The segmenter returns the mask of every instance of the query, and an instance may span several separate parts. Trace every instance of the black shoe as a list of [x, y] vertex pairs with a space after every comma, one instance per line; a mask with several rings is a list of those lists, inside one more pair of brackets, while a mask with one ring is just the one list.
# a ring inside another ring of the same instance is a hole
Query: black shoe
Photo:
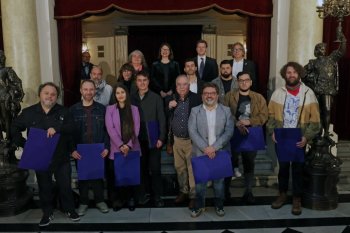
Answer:
[[138, 202], [140, 205], [144, 205], [148, 203], [150, 199], [149, 195], [145, 194], [145, 195], [139, 197]]
[[157, 198], [154, 202], [154, 206], [157, 208], [165, 207], [164, 206], [164, 202], [161, 198]]
[[125, 201], [117, 200], [115, 201], [113, 201], [112, 205], [113, 211], [116, 211], [114, 212], [121, 210], [123, 207], [125, 203]]
[[248, 205], [252, 205], [255, 204], [255, 199], [252, 193], [253, 192], [247, 192], [243, 195], [242, 200], [242, 202]]
[[134, 198], [131, 198], [128, 202], [128, 208], [130, 211], [134, 211], [135, 209], [135, 202]]
[[66, 214], [68, 218], [74, 222], [80, 221], [80, 217], [79, 216], [75, 211], [70, 211], [72, 212], [67, 212]]
[[39, 227], [44, 227], [49, 225], [54, 218], [53, 214], [48, 214], [50, 215], [44, 214], [39, 224]]

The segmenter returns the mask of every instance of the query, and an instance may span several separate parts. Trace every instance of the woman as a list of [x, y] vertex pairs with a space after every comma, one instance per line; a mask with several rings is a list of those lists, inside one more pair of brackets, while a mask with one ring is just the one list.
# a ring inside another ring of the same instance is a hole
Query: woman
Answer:
[[116, 152], [120, 152], [127, 156], [129, 151], [140, 151], [140, 145], [138, 140], [138, 136], [140, 127], [140, 118], [138, 108], [135, 106], [131, 105], [130, 98], [127, 88], [122, 84], [118, 83], [115, 87], [115, 92], [116, 104], [110, 105], [107, 107], [105, 119], [107, 131], [110, 137], [110, 149], [107, 178], [109, 197], [111, 199], [113, 210], [117, 211], [121, 209], [128, 198], [128, 207], [130, 211], [135, 210], [135, 202], [136, 186], [128, 186], [116, 188], [115, 186], [114, 167], [114, 155]]
[[129, 64], [130, 64], [133, 66], [134, 70], [134, 75], [139, 72], [142, 71], [144, 71], [149, 72], [147, 64], [145, 58], [143, 54], [140, 50], [134, 50], [129, 54], [128, 59]]
[[154, 62], [152, 65], [151, 74], [151, 87], [153, 91], [161, 95], [162, 98], [172, 95], [175, 88], [175, 81], [180, 72], [179, 66], [178, 62], [173, 60], [173, 53], [171, 47], [168, 43], [162, 43], [159, 49], [159, 57], [158, 55], [159, 60]]

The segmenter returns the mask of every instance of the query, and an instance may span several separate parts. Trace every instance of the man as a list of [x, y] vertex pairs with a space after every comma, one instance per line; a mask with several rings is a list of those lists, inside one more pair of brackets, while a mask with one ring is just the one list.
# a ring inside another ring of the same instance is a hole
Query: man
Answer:
[[59, 95], [59, 89], [54, 83], [48, 82], [39, 86], [38, 93], [40, 102], [22, 110], [21, 114], [13, 121], [11, 128], [11, 134], [13, 139], [13, 143], [18, 147], [23, 147], [26, 141], [21, 132], [26, 130], [29, 131], [31, 127], [42, 129], [47, 131], [47, 137], [52, 137], [57, 133], [61, 134], [49, 167], [48, 171], [36, 171], [36, 175], [39, 188], [39, 192], [40, 202], [43, 213], [39, 226], [48, 226], [53, 219], [53, 208], [52, 204], [53, 198], [53, 184], [52, 175], [55, 175], [56, 184], [60, 190], [59, 194], [63, 210], [72, 221], [79, 221], [80, 219], [74, 208], [74, 202], [71, 187], [71, 168], [68, 147], [71, 137], [73, 126], [73, 122], [68, 110], [56, 102]]
[[108, 84], [107, 84], [105, 80], [102, 79], [103, 71], [101, 67], [99, 66], [93, 66], [91, 71], [90, 76], [91, 80], [95, 83], [96, 89], [96, 93], [94, 97], [94, 100], [99, 103], [100, 103], [105, 106], [106, 106], [109, 104], [112, 93], [112, 87]]
[[234, 43], [231, 50], [233, 59], [231, 60], [230, 61], [232, 65], [232, 75], [237, 78], [237, 74], [242, 71], [246, 71], [250, 73], [251, 79], [253, 84], [251, 88], [252, 91], [258, 92], [259, 85], [257, 76], [256, 75], [256, 66], [254, 62], [249, 60], [245, 59], [245, 49], [242, 43], [238, 42]]
[[90, 78], [90, 73], [92, 69], [93, 65], [94, 64], [90, 63], [90, 59], [91, 57], [89, 52], [87, 51], [82, 53], [82, 59], [81, 76], [81, 80], [88, 79]]
[[[104, 149], [100, 154], [103, 159], [108, 155], [109, 149], [109, 140], [104, 121], [105, 119], [105, 106], [94, 101], [93, 98], [96, 92], [96, 88], [94, 82], [88, 79], [81, 82], [80, 92], [82, 96], [82, 100], [71, 107], [70, 110], [74, 120], [74, 142], [71, 155], [74, 159], [78, 160], [82, 159], [82, 155], [77, 152], [77, 144], [83, 144], [104, 143]], [[108, 207], [104, 201], [104, 184], [103, 179], [97, 179], [93, 180], [79, 180], [80, 205], [78, 211], [78, 215], [81, 216], [85, 215], [89, 202], [89, 188], [91, 187], [94, 193], [94, 198], [96, 203], [96, 207], [103, 213], [109, 212]]]
[[333, 102], [333, 98], [338, 92], [339, 86], [339, 82], [338, 65], [337, 63], [340, 59], [345, 54], [346, 50], [346, 39], [343, 34], [338, 32], [337, 37], [340, 41], [338, 49], [333, 51], [329, 56], [326, 56], [326, 43], [320, 43], [315, 46], [314, 54], [317, 59], [311, 59], [305, 67], [307, 74], [303, 80], [303, 82], [312, 89], [315, 93], [318, 100], [320, 106], [320, 110], [322, 127], [318, 136], [322, 136], [322, 129], [324, 132], [324, 136], [331, 144], [335, 144], [333, 140], [329, 136], [330, 117], [331, 113], [331, 107]]
[[202, 80], [206, 82], [211, 82], [214, 78], [218, 77], [218, 68], [216, 60], [212, 58], [206, 56], [207, 46], [207, 42], [204, 40], [199, 40], [196, 45], [197, 57], [194, 58], [194, 59], [196, 63], [196, 67], [198, 67], [198, 69], [196, 73], [198, 77]]
[[[267, 125], [268, 132], [274, 142], [278, 143], [275, 138], [274, 131], [275, 128], [300, 128], [302, 133], [302, 137], [300, 141], [296, 143], [296, 146], [300, 148], [305, 148], [306, 144], [311, 142], [320, 129], [320, 118], [318, 102], [314, 93], [311, 89], [301, 82], [301, 79], [304, 75], [304, 70], [302, 66], [295, 62], [289, 62], [283, 66], [280, 72], [281, 76], [285, 79], [286, 85], [275, 90], [272, 95], [268, 107], [269, 115]], [[297, 215], [301, 215], [301, 198], [303, 191], [303, 167], [304, 163], [298, 162], [279, 162], [279, 172], [278, 176], [279, 184], [279, 195], [276, 200], [272, 203], [271, 207], [274, 209], [279, 209], [286, 203], [289, 180], [290, 166], [292, 166], [293, 199], [292, 214]]]
[[[222, 150], [230, 151], [230, 145], [229, 141], [233, 134], [234, 129], [232, 116], [229, 108], [218, 103], [219, 95], [219, 90], [215, 83], [205, 83], [203, 87], [202, 98], [203, 104], [192, 109], [188, 122], [189, 134], [192, 141], [192, 152], [193, 156], [198, 156], [207, 155], [212, 159], [216, 156], [216, 152]], [[213, 184], [215, 196], [215, 210], [218, 216], [224, 216], [225, 214], [223, 206], [224, 194], [224, 178], [216, 180], [212, 180]], [[197, 217], [204, 211], [205, 205], [205, 196], [207, 185], [206, 181], [203, 183], [196, 183], [196, 204], [191, 213], [191, 217]]]
[[175, 203], [180, 203], [185, 202], [188, 198], [190, 199], [189, 208], [193, 210], [195, 203], [195, 185], [192, 168], [191, 157], [192, 145], [188, 130], [188, 119], [192, 108], [201, 104], [200, 96], [194, 93], [189, 90], [189, 78], [185, 75], [179, 75], [176, 80], [176, 92], [173, 99], [168, 104], [170, 115], [170, 126], [174, 136], [174, 143], [173, 147], [174, 159], [174, 163], [178, 178], [179, 188], [180, 194], [175, 198]]
[[[266, 101], [262, 95], [251, 90], [252, 85], [252, 81], [249, 73], [244, 71], [237, 74], [237, 78], [239, 89], [237, 90], [232, 90], [225, 95], [224, 104], [230, 108], [234, 119], [235, 125], [242, 135], [246, 135], [249, 131], [249, 126], [263, 126], [268, 118], [268, 111]], [[255, 162], [257, 151], [248, 151], [239, 153], [233, 150], [232, 151], [233, 160], [234, 162], [233, 167], [238, 167], [238, 157], [241, 153], [244, 174], [245, 190], [242, 200], [247, 204], [254, 204], [255, 200], [252, 192], [252, 188], [254, 176]], [[226, 181], [225, 178], [225, 187], [227, 191], [225, 193], [229, 192], [228, 187], [230, 180]]]
[[232, 76], [232, 65], [230, 61], [228, 60], [223, 60], [220, 64], [220, 76], [211, 81], [214, 83], [218, 86], [219, 90], [219, 103], [223, 103], [225, 95], [225, 94], [234, 89], [238, 88], [237, 80]]
[[190, 83], [190, 91], [194, 93], [196, 93], [200, 95], [201, 93], [204, 82], [203, 80], [198, 78], [197, 75], [197, 68], [196, 63], [194, 59], [186, 59], [184, 65], [184, 71], [188, 78]]
[[[153, 197], [155, 207], [163, 207], [164, 203], [161, 197], [162, 191], [161, 168], [161, 150], [166, 137], [166, 124], [164, 112], [164, 106], [162, 98], [160, 96], [149, 89], [150, 80], [148, 72], [142, 71], [136, 74], [136, 85], [138, 89], [138, 92], [132, 95], [131, 98], [132, 104], [139, 107], [141, 121], [139, 139], [141, 147], [142, 156], [141, 157], [141, 182], [139, 203], [144, 204], [148, 201], [148, 197], [146, 195], [147, 189], [150, 185]], [[151, 122], [157, 122], [159, 129], [158, 139], [153, 146], [149, 138], [150, 133], [148, 124]]]

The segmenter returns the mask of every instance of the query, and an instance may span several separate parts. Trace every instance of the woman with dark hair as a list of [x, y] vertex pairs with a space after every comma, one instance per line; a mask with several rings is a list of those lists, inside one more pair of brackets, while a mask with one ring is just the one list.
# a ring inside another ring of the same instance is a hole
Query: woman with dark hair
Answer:
[[130, 211], [135, 210], [135, 202], [136, 186], [126, 186], [117, 188], [115, 187], [114, 164], [114, 155], [116, 152], [120, 152], [127, 156], [129, 151], [140, 151], [140, 145], [138, 139], [140, 124], [140, 115], [137, 107], [132, 105], [131, 104], [129, 93], [127, 87], [124, 85], [119, 83], [114, 87], [116, 103], [107, 107], [105, 119], [107, 131], [110, 137], [110, 153], [109, 155], [107, 180], [109, 197], [112, 203], [113, 210], [117, 211], [122, 208], [126, 201], [128, 201], [128, 207]]
[[151, 89], [158, 94], [160, 94], [162, 98], [172, 95], [175, 88], [175, 83], [176, 77], [180, 74], [179, 63], [173, 60], [173, 52], [170, 45], [167, 43], [162, 43], [159, 49], [159, 56], [157, 61], [152, 64], [151, 75]]

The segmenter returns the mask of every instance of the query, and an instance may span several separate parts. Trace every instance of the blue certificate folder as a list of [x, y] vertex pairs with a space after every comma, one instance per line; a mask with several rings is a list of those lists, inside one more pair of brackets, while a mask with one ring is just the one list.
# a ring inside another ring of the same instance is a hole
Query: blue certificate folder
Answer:
[[20, 161], [18, 167], [24, 169], [32, 169], [38, 171], [47, 171], [51, 162], [54, 153], [60, 136], [57, 132], [53, 137], [47, 137], [47, 130], [40, 129], [34, 128], [30, 128], [26, 143], [24, 147], [22, 156]]
[[104, 177], [104, 160], [101, 155], [101, 154], [104, 149], [104, 144], [102, 143], [99, 143], [95, 144], [78, 144], [77, 146], [77, 150], [80, 155], [81, 155], [81, 159], [77, 161], [78, 180], [82, 180], [103, 179]]
[[227, 177], [233, 176], [233, 171], [231, 161], [231, 157], [228, 151], [218, 151], [213, 159], [211, 159], [206, 155], [201, 156], [192, 158], [192, 167], [195, 180], [196, 183], [201, 183], [206, 182], [211, 180], [215, 180]]
[[159, 138], [160, 133], [159, 132], [159, 122], [157, 121], [149, 121], [147, 124], [148, 140], [149, 144], [149, 148], [155, 148], [156, 146], [156, 144]]
[[233, 137], [231, 139], [231, 143], [232, 147], [235, 152], [240, 152], [251, 151], [264, 150], [265, 148], [265, 144], [263, 130], [261, 126], [257, 127], [250, 127], [248, 128], [249, 132], [247, 135], [242, 135], [239, 130], [235, 128]]
[[140, 152], [138, 151], [129, 151], [128, 155], [124, 156], [121, 152], [118, 152], [114, 154], [114, 163], [115, 181], [115, 185], [118, 186], [122, 186], [139, 185], [140, 183]]
[[274, 131], [276, 142], [277, 140], [276, 147], [276, 153], [279, 161], [282, 162], [304, 162], [304, 150], [305, 149], [296, 147], [296, 143], [300, 141], [301, 141], [302, 136], [300, 128], [276, 128]]

